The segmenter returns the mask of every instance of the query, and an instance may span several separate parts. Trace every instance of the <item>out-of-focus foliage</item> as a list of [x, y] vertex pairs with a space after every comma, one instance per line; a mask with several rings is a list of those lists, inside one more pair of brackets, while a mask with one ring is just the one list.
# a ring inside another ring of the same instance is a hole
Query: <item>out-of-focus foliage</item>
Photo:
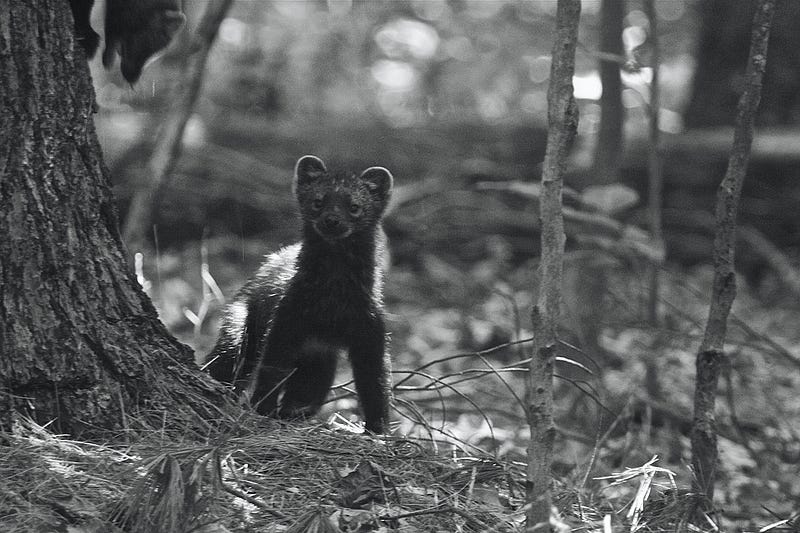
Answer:
[[[438, 121], [544, 121], [555, 5], [551, 0], [417, 0], [393, 1], [341, 0], [265, 0], [235, 3], [219, 32], [219, 37], [208, 66], [205, 95], [215, 106], [253, 113], [294, 117], [298, 115], [363, 117], [382, 120], [391, 125], [418, 125]], [[693, 0], [657, 1], [664, 50], [665, 128], [672, 131], [680, 127], [678, 115], [692, 66], [690, 37], [696, 29]], [[166, 105], [173, 78], [169, 53], [149, 68], [135, 90], [125, 87], [114, 73], [95, 72], [100, 106], [109, 109], [145, 109]], [[627, 108], [638, 109], [646, 102], [645, 86], [651, 75], [641, 51], [647, 41], [648, 22], [639, 4], [632, 1], [625, 22], [624, 41], [628, 63], [624, 101]], [[597, 99], [601, 91], [596, 58], [591, 52], [597, 39], [599, 0], [584, 2], [575, 84], [576, 96], [587, 103]], [[581, 124], [585, 134], [594, 130], [600, 113], [596, 105], [584, 105]], [[202, 1], [187, 2], [188, 31], [192, 31], [206, 4]], [[180, 53], [187, 40], [178, 40], [170, 53]]]
[[[298, 237], [290, 186], [291, 166], [304, 153], [339, 158], [355, 167], [384, 164], [396, 175], [395, 201], [404, 200], [385, 221], [394, 260], [386, 288], [396, 382], [411, 376], [396, 396], [417, 406], [397, 403], [406, 415], [400, 433], [488, 449], [502, 459], [520, 459], [527, 433], [514, 391], [523, 391], [524, 377], [516, 367], [526, 356], [526, 344], [502, 345], [528, 339], [538, 241], [537, 166], [543, 153], [555, 0], [244, 0], [235, 2], [210, 56], [200, 101], [184, 139], [184, 152], [165, 199], [157, 233], [161, 247], [144, 256], [142, 275], [168, 327], [202, 356], [214, 343], [220, 303], [214, 285], [229, 299], [267, 252]], [[712, 233], [702, 226], [726, 159], [701, 149], [671, 155], [666, 166], [665, 213], [669, 258], [684, 264], [667, 277], [662, 297], [663, 329], [655, 330], [643, 322], [646, 298], [643, 254], [618, 246], [640, 241], [602, 234], [593, 247], [580, 240], [594, 235], [577, 220], [568, 218], [569, 233], [562, 354], [584, 366], [558, 361], [559, 450], [555, 470], [574, 494], [606, 486], [592, 478], [648, 462], [653, 455], [678, 474], [679, 486], [688, 487], [688, 440], [694, 355], [707, 307], [708, 267], [685, 268], [708, 260]], [[774, 512], [789, 513], [788, 503], [775, 504], [777, 494], [797, 498], [796, 378], [779, 346], [797, 354], [797, 310], [774, 273], [743, 253], [736, 260], [759, 286], [743, 289], [735, 311], [743, 320], [732, 331], [732, 374], [720, 394], [733, 390], [721, 413], [724, 491], [718, 496], [720, 505], [756, 516], [765, 500]], [[127, 87], [115, 72], [94, 68], [99, 105], [98, 130], [122, 202], [138, 180], [147, 179], [145, 163], [162, 114], [175, 98], [176, 62], [189, 39], [184, 38], [146, 69], [136, 88]], [[574, 83], [582, 118], [564, 201], [571, 210], [613, 216], [623, 229], [638, 227], [645, 172], [635, 162], [623, 169], [624, 186], [592, 187], [591, 156], [600, 116], [597, 45], [600, 0], [584, 0]], [[678, 133], [693, 71], [699, 1], [656, 0], [662, 54], [660, 127], [668, 133]], [[628, 0], [624, 26], [623, 102], [626, 114], [626, 145], [646, 131], [649, 69], [649, 25], [639, 0]], [[743, 224], [764, 223], [764, 197], [783, 201], [761, 229], [773, 240], [793, 209], [792, 197], [764, 172], [750, 196], [759, 200], [741, 211]], [[586, 305], [599, 307], [600, 353], [584, 353], [577, 316]], [[587, 296], [579, 265], [587, 254], [600, 261], [609, 279], [601, 294]], [[326, 413], [355, 410], [356, 402], [339, 387]], [[655, 359], [660, 397], [651, 401], [645, 356]], [[184, 1], [191, 32], [205, 9], [205, 1]], [[632, 500], [637, 488], [622, 484], [608, 489]], [[414, 369], [439, 359], [443, 360], [414, 375]], [[203, 234], [209, 254], [200, 253]], [[483, 360], [473, 352], [489, 349]]]
[[[545, 112], [555, 7], [553, 0], [263, 0], [235, 2], [222, 24], [207, 66], [201, 97], [184, 135], [184, 155], [171, 179], [174, 185], [163, 202], [162, 214], [180, 218], [156, 221], [165, 244], [199, 236], [203, 227], [246, 235], [281, 229], [286, 216], [271, 216], [275, 205], [284, 215], [291, 211], [291, 198], [275, 196], [273, 186], [262, 188], [262, 183], [288, 184], [288, 173], [297, 157], [310, 152], [355, 166], [381, 164], [391, 169], [400, 183], [470, 173], [493, 179], [535, 180], [544, 149]], [[188, 22], [173, 47], [147, 67], [139, 84], [129, 88], [114, 70], [93, 69], [99, 107], [98, 130], [123, 214], [132, 189], [149, 179], [145, 165], [164, 111], [177, 96], [178, 58], [190, 51], [190, 38], [207, 4], [202, 0], [185, 2]], [[691, 78], [693, 37], [697, 26], [697, 6], [694, 0], [665, 0], [656, 2], [662, 46], [662, 128], [673, 133], [681, 129], [680, 114]], [[580, 107], [579, 137], [572, 155], [574, 168], [589, 168], [598, 128], [601, 90], [596, 50], [600, 1], [584, 1], [574, 84]], [[645, 131], [649, 55], [648, 22], [640, 2], [630, 1], [624, 21], [625, 64], [623, 101], [626, 108], [626, 139]], [[567, 183], [582, 190], [592, 173], [568, 176]]]

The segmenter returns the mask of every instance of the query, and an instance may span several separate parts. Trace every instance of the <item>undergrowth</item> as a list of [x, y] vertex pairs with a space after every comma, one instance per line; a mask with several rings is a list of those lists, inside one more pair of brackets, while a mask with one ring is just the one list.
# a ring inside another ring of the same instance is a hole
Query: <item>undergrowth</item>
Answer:
[[[374, 438], [358, 434], [350, 424], [335, 420], [327, 424], [288, 424], [248, 414], [231, 433], [229, 428], [193, 438], [156, 431], [138, 434], [135, 441], [123, 444], [119, 436], [104, 444], [74, 441], [21, 418], [11, 433], [3, 434], [0, 449], [0, 530], [11, 533], [51, 531], [88, 532], [169, 532], [173, 533], [243, 531], [523, 531], [524, 512], [524, 465], [456, 448], [435, 455], [425, 443], [409, 438], [390, 436]], [[553, 526], [559, 531], [586, 530], [616, 530], [671, 531], [684, 513], [683, 500], [668, 471], [653, 466], [655, 458], [648, 464], [610, 476], [610, 487], [627, 482], [637, 486], [635, 498], [630, 501], [560, 486], [554, 498], [563, 514], [553, 514]]]
[[[329, 401], [316, 421], [292, 425], [219, 406], [219, 419], [182, 430], [167, 422], [152, 428], [156, 416], [129, 415], [125, 433], [109, 434], [104, 442], [77, 442], [23, 418], [0, 438], [0, 532], [67, 531], [71, 533], [119, 532], [334, 531], [524, 531], [526, 426], [523, 411], [529, 334], [524, 316], [533, 297], [529, 290], [535, 263], [505, 264], [495, 257], [467, 271], [432, 255], [420, 258], [421, 273], [405, 267], [394, 268], [386, 290], [393, 340], [395, 413], [391, 436], [366, 437], [352, 420], [357, 406], [348, 374], [341, 374]], [[707, 271], [664, 273], [663, 325], [657, 329], [639, 320], [645, 289], [628, 268], [609, 268], [600, 341], [603, 355], [586, 353], [566, 319], [556, 369], [557, 431], [553, 526], [556, 531], [734, 531], [748, 528], [797, 532], [791, 501], [798, 496], [796, 482], [798, 405], [795, 375], [781, 370], [792, 364], [798, 338], [784, 324], [797, 315], [791, 307], [762, 306], [745, 287], [732, 316], [730, 360], [721, 388], [719, 513], [700, 524], [688, 524], [691, 478], [688, 438], [694, 357], [705, 310], [704, 295], [692, 287], [707, 285]], [[202, 354], [213, 344], [216, 314], [264, 249], [262, 244], [242, 242], [239, 249], [213, 242], [179, 256], [169, 253], [138, 260], [136, 273], [155, 300], [167, 325]], [[245, 268], [231, 266], [230, 254], [245, 262]], [[657, 391], [648, 388], [651, 371], [656, 375]]]
[[[561, 486], [558, 509], [581, 522], [598, 524], [611, 515], [613, 528], [660, 529], [685, 525], [686, 489], [691, 486], [689, 434], [691, 425], [694, 359], [707, 310], [703, 288], [710, 283], [708, 268], [662, 270], [661, 326], [656, 328], [640, 318], [645, 314], [647, 286], [641, 265], [612, 257], [605, 266], [607, 278], [601, 302], [587, 302], [599, 308], [601, 354], [585, 352], [569, 300], [565, 307], [556, 372], [557, 443], [554, 470]], [[522, 476], [528, 435], [524, 415], [524, 395], [530, 334], [526, 327], [535, 262], [512, 262], [497, 236], [485, 261], [464, 266], [452, 257], [423, 253], [415, 265], [393, 265], [386, 289], [394, 361], [395, 433], [422, 443], [427, 452], [443, 457], [456, 452], [467, 457], [487, 457]], [[785, 324], [799, 315], [790, 305], [762, 304], [759, 295], [744, 284], [735, 307], [730, 332], [730, 365], [723, 374], [720, 407], [720, 463], [717, 514], [709, 518], [709, 529], [736, 530], [792, 519], [792, 499], [800, 496], [796, 487], [796, 432], [791, 421], [800, 417], [800, 403], [791, 400], [798, 380], [782, 370], [794, 364], [795, 347], [800, 341]], [[202, 352], [214, 342], [214, 318], [222, 303], [221, 294], [231, 295], [268, 245], [227, 239], [187, 248], [179, 260], [164, 256], [150, 260], [178, 268], [161, 270], [159, 286], [183, 280], [183, 301], [198, 313], [174, 310], [164, 319]], [[319, 419], [342, 413], [346, 419], [355, 415], [357, 406], [348, 373], [342, 373]], [[567, 298], [581, 306], [580, 287], [567, 284]], [[580, 252], [567, 258], [567, 269], [580, 273]], [[628, 476], [641, 469], [641, 475], [619, 485], [607, 476]], [[651, 492], [640, 493], [639, 480], [654, 481]], [[659, 467], [673, 474], [662, 480], [664, 473], [648, 478]]]

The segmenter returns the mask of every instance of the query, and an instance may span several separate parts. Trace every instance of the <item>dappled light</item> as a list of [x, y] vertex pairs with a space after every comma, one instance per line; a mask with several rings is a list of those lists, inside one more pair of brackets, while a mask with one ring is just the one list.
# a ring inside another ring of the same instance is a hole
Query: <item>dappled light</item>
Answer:
[[207, 0], [147, 2], [41, 0], [41, 4], [14, 3], [0, 17], [0, 94], [4, 94], [0, 196], [0, 531], [227, 533], [233, 531], [596, 531], [797, 531], [800, 495], [800, 329], [800, 3], [763, 0]]
[[[146, 252], [144, 271], [163, 321], [202, 358], [212, 347], [223, 306], [214, 299], [197, 266], [200, 242], [210, 250], [201, 267], [229, 299], [266, 252], [297, 237], [289, 186], [291, 162], [302, 153], [319, 152], [347, 163], [384, 165], [394, 173], [399, 188], [386, 223], [393, 263], [386, 285], [387, 318], [391, 332], [400, 432], [467, 449], [480, 448], [511, 458], [524, 456], [527, 429], [514, 422], [524, 413], [507, 392], [525, 388], [517, 361], [526, 359], [531, 330], [528, 315], [536, 297], [530, 272], [538, 262], [538, 178], [544, 150], [555, 2], [417, 0], [408, 3], [332, 2], [236, 3], [221, 24], [204, 79], [206, 89], [184, 133], [185, 154], [170, 185], [154, 232], [160, 247]], [[639, 226], [648, 194], [642, 178], [654, 75], [651, 26], [644, 4], [633, 3], [623, 12], [620, 55], [607, 58], [619, 66], [624, 145], [618, 183], [596, 183], [592, 173], [603, 119], [603, 85], [599, 65], [600, 2], [584, 2], [572, 84], [580, 115], [565, 190], [567, 242], [562, 340], [569, 344], [567, 359], [582, 365], [556, 364], [557, 426], [568, 441], [579, 431], [587, 441], [620, 410], [656, 409], [657, 425], [680, 426], [691, 414], [691, 359], [706, 304], [686, 287], [707, 287], [710, 238], [705, 230], [688, 230], [676, 209], [708, 209], [719, 170], [687, 179], [681, 168], [696, 165], [681, 147], [677, 167], [667, 157], [666, 246], [654, 242]], [[141, 159], [148, 153], [148, 132], [169, 101], [170, 51], [144, 74], [166, 89], [155, 94], [118, 85], [105, 72], [96, 72], [100, 113], [97, 120], [123, 207]], [[660, 45], [658, 130], [681, 146], [701, 24], [695, 2], [655, 1]], [[670, 323], [660, 329], [636, 329], [647, 296], [641, 261], [665, 261], [672, 266], [661, 290], [661, 308]], [[321, 416], [358, 408], [347, 374], [339, 376]], [[767, 273], [764, 286], [745, 289], [744, 320], [762, 324], [769, 313], [767, 304], [756, 304], [758, 295], [777, 282]], [[660, 456], [683, 481], [691, 474], [680, 465], [687, 452], [673, 446]], [[604, 284], [597, 290], [583, 272], [586, 254], [597, 254]], [[637, 434], [636, 460], [646, 462], [662, 442]], [[790, 345], [798, 341], [768, 325], [740, 335], [764, 335]], [[656, 345], [666, 354], [655, 369], [634, 361]], [[656, 371], [664, 398], [644, 400], [640, 389], [648, 383]], [[618, 437], [611, 435], [600, 460], [618, 461]], [[555, 460], [575, 466], [574, 447], [571, 443]], [[202, 2], [187, 7], [191, 30], [202, 12]], [[664, 402], [679, 402], [681, 409], [666, 410]], [[470, 354], [494, 348], [483, 359]]]

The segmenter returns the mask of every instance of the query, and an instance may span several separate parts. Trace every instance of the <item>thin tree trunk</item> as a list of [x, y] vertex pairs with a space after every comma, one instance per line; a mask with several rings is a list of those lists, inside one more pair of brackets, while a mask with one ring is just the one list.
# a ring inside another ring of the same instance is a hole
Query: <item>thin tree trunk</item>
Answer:
[[541, 245], [542, 252], [539, 269], [538, 300], [531, 313], [534, 331], [533, 355], [531, 359], [527, 397], [527, 416], [531, 434], [528, 449], [527, 486], [527, 531], [548, 531], [551, 505], [551, 470], [555, 428], [553, 418], [553, 367], [556, 350], [556, 329], [562, 294], [563, 259], [565, 238], [562, 211], [562, 185], [568, 151], [577, 131], [578, 113], [573, 93], [572, 81], [580, 11], [580, 0], [559, 0], [557, 8], [557, 32], [552, 51], [551, 73], [548, 94], [548, 136], [541, 183], [540, 213], [542, 218]]
[[[654, 6], [654, 0], [646, 0], [644, 6], [650, 25], [650, 39], [652, 77], [650, 86], [648, 163], [648, 219], [651, 236], [654, 242], [659, 246], [664, 246], [662, 218], [661, 214], [663, 190], [663, 171], [662, 166], [659, 122], [660, 100], [659, 75], [660, 63], [660, 48], [658, 36], [657, 17]], [[648, 312], [650, 323], [656, 328], [659, 324], [658, 306], [659, 298], [659, 274], [660, 268], [656, 265], [650, 265], [650, 278]]]
[[0, 69], [2, 141], [0, 145], [0, 399], [0, 426], [7, 427], [19, 411], [42, 423], [54, 421], [54, 429], [76, 435], [111, 429], [131, 429], [153, 417], [155, 426], [166, 415], [169, 423], [202, 426], [224, 399], [219, 386], [195, 369], [191, 351], [168, 333], [126, 263], [107, 173], [93, 123], [94, 94], [84, 51], [75, 43], [69, 3], [62, 0], [13, 1], [0, 0]]
[[[663, 191], [663, 175], [659, 123], [660, 101], [659, 73], [660, 65], [660, 47], [658, 35], [658, 20], [654, 5], [654, 0], [645, 0], [644, 6], [650, 25], [649, 34], [652, 75], [650, 86], [649, 121], [649, 136], [647, 160], [648, 166], [648, 221], [653, 245], [663, 250], [665, 246], [661, 214]], [[653, 328], [660, 328], [659, 310], [660, 288], [660, 265], [652, 263], [648, 265], [649, 275], [649, 285], [647, 307], [648, 321]], [[660, 343], [660, 335], [653, 335], [651, 352], [645, 357], [646, 374], [645, 381], [649, 397], [657, 400], [661, 398], [661, 390], [656, 361], [656, 348]]]
[[622, 85], [619, 61], [615, 60], [622, 57], [624, 53], [622, 40], [623, 20], [626, 4], [625, 0], [602, 0], [600, 11], [601, 20], [600, 27], [600, 56], [599, 67], [602, 86], [602, 94], [600, 100], [601, 117], [597, 143], [594, 155], [594, 168], [596, 175], [596, 183], [606, 184], [618, 181], [622, 157], [624, 110], [622, 102]]
[[693, 430], [691, 437], [695, 490], [700, 497], [699, 510], [712, 509], [717, 455], [716, 421], [714, 409], [717, 386], [723, 359], [728, 315], [736, 294], [734, 263], [734, 247], [736, 239], [736, 219], [739, 200], [749, 158], [755, 119], [759, 104], [770, 29], [775, 7], [775, 0], [759, 0], [754, 18], [744, 91], [739, 100], [734, 137], [727, 169], [718, 191], [716, 210], [716, 231], [714, 245], [714, 274], [709, 315], [704, 336], [696, 360], [697, 375], [694, 402]]
[[220, 25], [234, 0], [212, 0], [208, 5], [194, 37], [190, 42], [184, 58], [180, 76], [181, 82], [177, 98], [156, 140], [154, 152], [149, 161], [147, 174], [149, 181], [133, 194], [123, 229], [123, 239], [132, 253], [140, 251], [147, 239], [148, 234], [158, 212], [158, 205], [181, 153], [184, 131], [200, 93], [206, 62]]
[[[618, 182], [621, 164], [624, 141], [623, 137], [624, 109], [622, 102], [622, 85], [620, 67], [624, 54], [622, 39], [623, 22], [626, 6], [626, 0], [602, 0], [600, 10], [600, 24], [598, 64], [602, 86], [602, 94], [600, 100], [600, 121], [593, 161], [593, 184], [602, 186]], [[608, 355], [598, 342], [607, 317], [608, 267], [602, 256], [588, 254], [580, 260], [577, 291], [582, 295], [582, 304], [572, 309], [577, 321], [579, 336], [583, 349], [600, 360]]]

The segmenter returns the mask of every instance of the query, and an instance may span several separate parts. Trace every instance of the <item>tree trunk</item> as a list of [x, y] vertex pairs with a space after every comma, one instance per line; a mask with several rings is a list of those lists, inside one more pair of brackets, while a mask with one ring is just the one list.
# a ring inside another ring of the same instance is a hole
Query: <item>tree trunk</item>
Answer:
[[770, 27], [775, 8], [775, 0], [758, 0], [752, 27], [752, 35], [744, 89], [738, 105], [733, 143], [726, 173], [718, 190], [716, 210], [716, 229], [714, 245], [714, 275], [709, 314], [703, 339], [696, 360], [696, 379], [693, 427], [691, 437], [695, 492], [701, 497], [699, 509], [705, 511], [712, 509], [717, 455], [717, 443], [715, 409], [716, 390], [723, 360], [728, 316], [736, 295], [736, 278], [734, 270], [734, 248], [736, 237], [736, 220], [739, 200], [749, 159], [755, 120], [761, 96], [762, 79], [765, 70]]
[[[601, 115], [594, 155], [592, 184], [602, 186], [618, 182], [623, 153], [624, 139], [623, 133], [624, 115], [620, 61], [624, 56], [622, 35], [626, 4], [626, 0], [602, 0], [600, 11], [599, 59], [598, 64], [602, 86], [600, 105]], [[600, 337], [608, 316], [607, 302], [608, 284], [608, 265], [605, 256], [588, 253], [580, 259], [577, 292], [582, 295], [581, 303], [570, 310], [576, 319], [579, 337], [583, 350], [600, 361], [609, 357], [600, 344]]]
[[[647, 158], [648, 176], [648, 224], [653, 244], [663, 249], [665, 245], [662, 222], [663, 180], [659, 119], [660, 101], [659, 73], [660, 69], [660, 48], [658, 32], [658, 19], [654, 4], [655, 0], [645, 0], [644, 8], [650, 24], [649, 36], [652, 77], [650, 85], [649, 122], [649, 137]], [[648, 267], [649, 273], [648, 308], [648, 319], [650, 324], [656, 331], [660, 331], [659, 301], [660, 297], [660, 265], [650, 264]], [[656, 334], [653, 338], [652, 350], [645, 358], [646, 377], [645, 382], [649, 396], [653, 399], [661, 399], [661, 391], [656, 362], [656, 346], [661, 345], [660, 335]]]
[[563, 259], [565, 240], [562, 207], [562, 188], [568, 150], [577, 132], [578, 114], [572, 84], [581, 0], [558, 0], [556, 27], [557, 32], [552, 51], [550, 83], [548, 90], [548, 136], [541, 183], [540, 211], [542, 220], [541, 239], [541, 258], [539, 268], [538, 299], [531, 313], [534, 331], [533, 355], [531, 359], [526, 404], [531, 436], [528, 447], [526, 498], [526, 531], [548, 531], [551, 506], [551, 473], [555, 428], [553, 417], [553, 367], [556, 354], [556, 328], [562, 296]]
[[94, 95], [85, 54], [75, 41], [69, 3], [62, 0], [39, 0], [32, 2], [0, 0], [0, 69], [2, 141], [0, 145], [0, 367], [0, 426], [7, 426], [19, 410], [42, 423], [54, 420], [54, 430], [79, 435], [111, 429], [134, 429], [152, 418], [197, 426], [216, 413], [214, 405], [223, 402], [222, 389], [194, 368], [192, 352], [168, 333], [126, 262], [108, 177], [93, 123]]
[[600, 101], [601, 115], [599, 130], [594, 156], [595, 183], [600, 184], [614, 183], [618, 181], [622, 157], [624, 110], [622, 102], [622, 85], [619, 61], [609, 58], [608, 54], [612, 54], [616, 59], [624, 57], [622, 38], [623, 24], [626, 4], [625, 0], [602, 0], [601, 5], [600, 37], [599, 48], [602, 54], [599, 63], [600, 76], [602, 85], [602, 93]]

